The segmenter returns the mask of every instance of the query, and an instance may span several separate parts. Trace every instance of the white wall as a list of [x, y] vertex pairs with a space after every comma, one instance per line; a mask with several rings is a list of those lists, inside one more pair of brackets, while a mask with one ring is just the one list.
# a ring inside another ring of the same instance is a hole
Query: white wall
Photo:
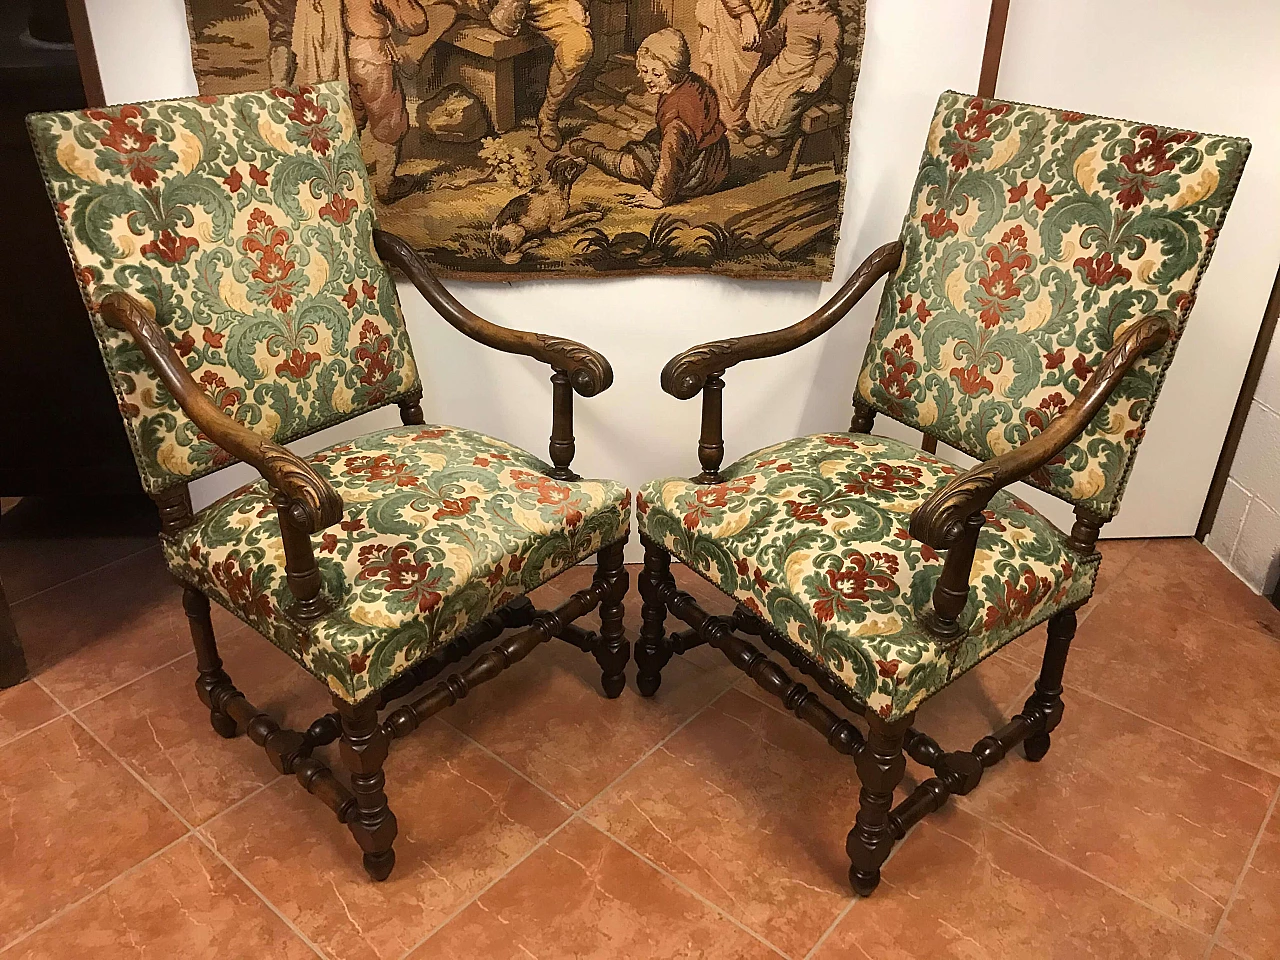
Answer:
[[1255, 591], [1271, 594], [1280, 578], [1280, 339], [1273, 343], [1257, 389], [1213, 527], [1205, 543], [1218, 557]]
[[[1256, 151], [1130, 486], [1125, 509], [1106, 531], [1111, 536], [1186, 535], [1193, 532], [1280, 252], [1280, 221], [1267, 222], [1280, 197], [1280, 100], [1272, 95], [1279, 81], [1265, 46], [1277, 33], [1248, 21], [1244, 6], [1274, 19], [1277, 12], [1242, 0], [1229, 0], [1206, 19], [1200, 0], [1162, 0], [1161, 6], [1183, 12], [1183, 17], [1151, 16], [1149, 5], [1080, 0], [1066, 7], [1052, 0], [1019, 0], [1010, 21], [999, 94], [1085, 110], [1254, 137]], [[587, 476], [611, 476], [635, 487], [654, 476], [695, 473], [698, 402], [678, 402], [660, 392], [657, 375], [668, 357], [697, 342], [777, 328], [804, 316], [834, 291], [836, 284], [731, 282], [708, 277], [524, 282], [517, 285], [450, 284], [464, 302], [500, 323], [576, 338], [604, 352], [615, 366], [615, 385], [604, 396], [576, 403], [577, 469]], [[873, 248], [897, 236], [934, 103], [942, 89], [975, 90], [989, 8], [988, 0], [869, 0], [867, 40], [854, 116], [844, 223], [837, 259], [837, 285]], [[725, 423], [728, 459], [775, 440], [847, 425], [856, 373], [875, 308], [874, 296], [822, 340], [786, 357], [747, 364], [728, 372]], [[472, 426], [542, 454], [550, 424], [549, 371], [534, 362], [497, 354], [464, 339], [432, 314], [414, 290], [400, 287], [426, 389], [427, 419]], [[182, 0], [86, 0], [106, 93], [112, 103], [195, 94]], [[253, 475], [241, 466], [192, 485], [199, 506]], [[1100, 42], [1099, 29], [1121, 38], [1169, 32], [1174, 48]], [[1032, 490], [1027, 495], [1060, 524], [1071, 522], [1067, 505]], [[297, 446], [313, 449], [354, 432], [345, 424]], [[397, 421], [385, 410], [356, 422], [360, 431]], [[881, 418], [876, 428], [903, 436], [914, 436]]]

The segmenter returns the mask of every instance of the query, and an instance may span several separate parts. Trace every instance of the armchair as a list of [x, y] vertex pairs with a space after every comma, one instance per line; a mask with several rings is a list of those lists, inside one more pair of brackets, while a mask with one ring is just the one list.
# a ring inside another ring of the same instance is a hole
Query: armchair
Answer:
[[[159, 505], [166, 564], [181, 584], [198, 664], [197, 692], [223, 738], [246, 732], [276, 766], [329, 806], [359, 842], [368, 875], [382, 881], [393, 870], [396, 823], [384, 790], [387, 746], [556, 636], [595, 656], [607, 697], [619, 696], [630, 651], [622, 625], [631, 494], [617, 482], [582, 480], [573, 471], [572, 393], [589, 398], [610, 387], [613, 372], [604, 356], [574, 341], [500, 327], [459, 305], [403, 240], [377, 229], [345, 83], [32, 116], [30, 131], [118, 400], [144, 486]], [[553, 413], [549, 463], [505, 442], [464, 429], [424, 424], [420, 382], [387, 262], [400, 269], [448, 323], [482, 344], [542, 361], [552, 367]], [[211, 599], [254, 628], [330, 688], [335, 708], [302, 731], [284, 729], [235, 688], [218, 654], [210, 612]], [[378, 430], [302, 458], [285, 444], [393, 402], [404, 426]], [[252, 465], [262, 477], [195, 514], [187, 483], [239, 460]], [[592, 584], [553, 610], [536, 610], [525, 594], [594, 554], [599, 558]], [[349, 787], [313, 754], [336, 739], [351, 775]], [[413, 699], [404, 700], [456, 661], [493, 642], [489, 650]], [[599, 635], [573, 623], [599, 606]]]
[[[854, 761], [861, 782], [860, 807], [847, 841], [852, 888], [869, 896], [896, 841], [953, 795], [975, 790], [984, 772], [1021, 743], [1028, 760], [1042, 760], [1063, 714], [1062, 679], [1078, 608], [1089, 600], [1101, 557], [1095, 547], [1101, 526], [1116, 513], [1145, 426], [1248, 155], [1248, 142], [947, 92], [939, 100], [900, 240], [875, 250], [832, 299], [808, 318], [783, 330], [695, 346], [668, 362], [661, 387], [675, 398], [704, 397], [698, 475], [652, 480], [636, 496], [644, 553], [642, 625], [635, 652], [640, 693], [653, 696], [671, 656], [707, 642]], [[860, 374], [849, 432], [820, 434], [767, 446], [725, 468], [721, 416], [724, 372], [736, 364], [792, 350], [829, 330], [885, 275], [887, 281]], [[913, 726], [917, 711], [933, 695], [1005, 644], [1046, 621], [1048, 638], [1039, 680], [1019, 715], [967, 751], [949, 752]], [[917, 446], [870, 434], [877, 413], [898, 420], [982, 462], [964, 471]], [[710, 616], [676, 586], [669, 569], [673, 555], [737, 602], [732, 617]], [[1075, 505], [1074, 529], [1065, 534], [1005, 488], [1026, 481]], [[758, 636], [868, 725], [866, 736], [741, 635]], [[908, 756], [934, 773], [894, 807]], [[668, 613], [689, 627], [666, 636]]]

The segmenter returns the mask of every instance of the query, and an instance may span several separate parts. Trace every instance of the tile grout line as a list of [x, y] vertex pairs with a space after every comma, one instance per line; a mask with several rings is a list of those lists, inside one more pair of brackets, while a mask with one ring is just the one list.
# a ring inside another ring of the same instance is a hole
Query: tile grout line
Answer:
[[159, 542], [154, 542], [149, 545], [124, 556], [120, 557], [64, 580], [45, 587], [34, 593], [17, 600], [11, 602], [11, 608], [15, 608], [20, 605], [54, 590], [72, 583], [134, 558], [152, 549], [157, 549], [161, 546]]
[[[401, 960], [405, 960], [449, 923], [532, 856], [572, 823], [579, 820], [594, 827], [589, 821], [582, 819], [581, 815], [589, 806], [619, 783], [679, 732], [732, 689], [731, 684], [692, 713], [620, 774], [606, 785], [557, 827], [540, 840], [503, 872], [434, 927], [421, 939], [410, 946], [401, 956]], [[524, 779], [531, 782], [530, 778], [516, 771]], [[539, 789], [543, 789], [540, 785], [534, 784]]]
[[80, 898], [64, 906], [9, 943], [0, 945], [0, 954], [8, 953], [12, 949], [105, 890], [123, 878], [138, 871], [143, 867], [192, 836], [192, 831], [188, 831], [136, 863], [126, 868]]
[[1253, 859], [1280, 801], [1280, 785], [1278, 785], [1272, 797], [1269, 807], [1245, 860], [1244, 864], [1232, 888], [1204, 956], [1208, 960], [1214, 948], [1220, 945], [1219, 941], [1224, 930], [1228, 916], [1251, 868]]
[[[235, 875], [240, 878], [268, 909], [273, 913], [319, 957], [325, 956], [319, 949], [298, 927], [241, 875], [239, 871], [217, 850], [204, 842], [204, 838], [198, 834], [197, 829], [165, 798], [147, 781], [113, 750], [71, 710], [66, 710], [65, 704], [46, 690], [51, 699], [66, 711], [66, 715], [92, 738], [101, 748], [149, 793], [159, 801], [188, 830], [183, 839], [187, 836], [196, 836], [197, 841], [202, 843]], [[281, 778], [277, 777], [256, 791], [254, 796]], [[108, 886], [123, 874], [119, 874], [103, 887]], [[236, 805], [249, 799], [245, 796]]]

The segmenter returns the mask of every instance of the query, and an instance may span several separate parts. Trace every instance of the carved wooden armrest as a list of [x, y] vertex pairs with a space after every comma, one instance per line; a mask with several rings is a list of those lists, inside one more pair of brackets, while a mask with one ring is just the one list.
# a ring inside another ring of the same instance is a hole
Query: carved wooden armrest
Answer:
[[286, 503], [281, 506], [294, 525], [304, 533], [312, 533], [336, 523], [342, 516], [343, 502], [330, 484], [307, 463], [282, 446], [257, 434], [225, 414], [206, 395], [181, 361], [149, 305], [122, 291], [113, 291], [102, 298], [97, 311], [105, 323], [132, 336], [152, 367], [187, 415], [210, 440], [234, 456], [254, 466]]
[[[933, 596], [933, 607], [926, 624], [940, 639], [956, 639], [963, 633], [957, 621], [968, 596], [970, 574], [984, 509], [1000, 489], [1031, 476], [1082, 434], [1126, 374], [1141, 357], [1164, 346], [1172, 333], [1166, 318], [1148, 315], [1128, 328], [1108, 352], [1072, 403], [1040, 433], [1013, 450], [982, 463], [948, 481], [912, 513], [909, 525], [910, 536], [948, 553]], [[1093, 533], [1086, 544], [1073, 535], [1072, 544], [1089, 552], [1101, 521], [1087, 521]]]
[[583, 397], [595, 396], [608, 388], [613, 382], [613, 371], [607, 359], [600, 353], [573, 340], [503, 327], [484, 319], [461, 304], [443, 285], [409, 243], [396, 235], [375, 228], [374, 236], [377, 252], [388, 262], [399, 269], [439, 314], [456, 329], [475, 341], [504, 352], [531, 357], [567, 374], [574, 390]]
[[724, 454], [722, 419], [723, 372], [740, 362], [780, 355], [810, 342], [830, 329], [847, 314], [880, 278], [897, 268], [901, 260], [903, 249], [901, 242], [895, 240], [876, 249], [825, 304], [807, 318], [781, 330], [712, 342], [695, 346], [672, 358], [662, 370], [661, 389], [678, 399], [690, 399], [700, 391], [703, 395], [702, 423], [698, 451], [702, 472], [693, 480], [704, 485], [722, 481], [719, 470]]
[[661, 376], [662, 390], [679, 399], [690, 399], [703, 389], [709, 376], [718, 375], [742, 361], [771, 357], [786, 353], [806, 344], [829, 330], [848, 313], [881, 277], [897, 268], [902, 256], [902, 244], [895, 240], [876, 249], [825, 304], [807, 318], [780, 330], [711, 342], [695, 346], [672, 358], [663, 369]]

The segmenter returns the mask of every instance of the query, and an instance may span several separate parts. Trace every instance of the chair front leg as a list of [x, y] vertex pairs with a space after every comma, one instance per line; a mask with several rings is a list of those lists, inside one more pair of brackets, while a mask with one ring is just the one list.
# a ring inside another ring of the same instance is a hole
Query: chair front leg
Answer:
[[672, 578], [670, 571], [670, 555], [665, 549], [646, 538], [642, 538], [645, 551], [644, 567], [639, 579], [639, 587], [642, 598], [642, 623], [635, 653], [637, 668], [637, 686], [642, 696], [653, 697], [661, 684], [661, 671], [671, 659], [672, 650], [665, 634], [666, 605], [663, 599], [665, 590]]
[[389, 808], [384, 788], [385, 776], [382, 768], [388, 753], [389, 737], [378, 720], [378, 697], [372, 697], [360, 704], [351, 704], [335, 696], [334, 702], [341, 719], [341, 756], [351, 775], [351, 786], [356, 802], [356, 809], [347, 821], [350, 830], [364, 852], [363, 864], [370, 877], [376, 881], [386, 880], [395, 864], [393, 845], [398, 829], [396, 818]]
[[1061, 721], [1064, 709], [1062, 699], [1064, 670], [1071, 642], [1076, 631], [1077, 617], [1074, 608], [1059, 612], [1048, 620], [1048, 637], [1040, 675], [1036, 682], [1035, 690], [1025, 703], [1022, 714], [1033, 719], [1041, 728], [1024, 740], [1024, 754], [1029, 761], [1038, 762], [1047, 754], [1051, 743], [1050, 735]]
[[914, 714], [892, 721], [881, 720], [873, 711], [868, 711], [869, 738], [856, 759], [856, 768], [861, 781], [860, 804], [854, 826], [847, 838], [846, 849], [851, 861], [849, 879], [854, 891], [865, 898], [872, 893], [880, 881], [880, 867], [889, 856], [897, 837], [890, 820], [894, 791], [904, 776], [906, 765], [903, 749], [904, 738], [914, 718]]
[[210, 602], [204, 594], [191, 586], [183, 586], [183, 607], [188, 619], [197, 661], [198, 675], [195, 686], [200, 699], [210, 710], [210, 721], [213, 728], [220, 736], [229, 739], [237, 737], [237, 722], [219, 708], [221, 690], [232, 687], [231, 679], [225, 671], [217, 649], [211, 617]]
[[625, 669], [630, 657], [630, 645], [625, 638], [623, 601], [628, 589], [629, 577], [624, 564], [624, 542], [619, 542], [602, 548], [597, 555], [597, 566], [594, 576], [595, 583], [603, 592], [599, 610], [601, 629], [593, 654], [602, 671], [602, 686], [606, 696], [611, 699], [619, 697], [625, 685]]

